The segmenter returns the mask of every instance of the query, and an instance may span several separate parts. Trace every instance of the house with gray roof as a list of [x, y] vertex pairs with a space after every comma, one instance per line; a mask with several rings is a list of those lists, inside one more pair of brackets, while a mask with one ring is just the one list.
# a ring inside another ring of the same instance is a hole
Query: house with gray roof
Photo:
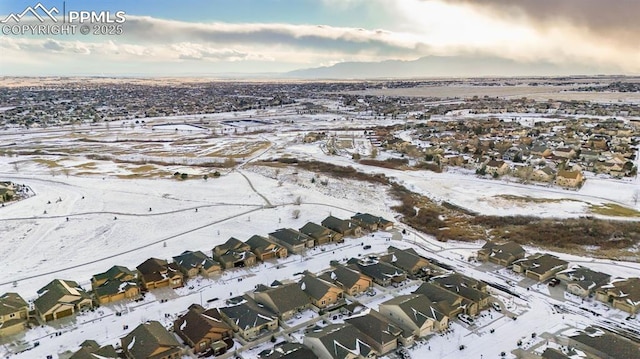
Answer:
[[583, 330], [571, 333], [567, 337], [565, 345], [586, 353], [591, 357], [611, 359], [621, 359], [640, 358], [640, 345], [636, 342], [630, 340], [605, 329], [597, 327], [588, 327]]
[[289, 252], [294, 253], [299, 253], [303, 252], [307, 248], [312, 248], [315, 244], [314, 239], [300, 232], [293, 229], [287, 228], [281, 228], [269, 234], [269, 238], [277, 243], [282, 245], [287, 248]]
[[213, 257], [216, 258], [230, 251], [242, 252], [245, 251], [250, 251], [251, 249], [249, 245], [233, 237], [231, 237], [223, 244], [218, 245], [214, 247], [212, 251], [213, 253]]
[[274, 283], [274, 286], [268, 286], [260, 285], [253, 291], [253, 297], [256, 302], [264, 306], [270, 310], [283, 320], [287, 320], [296, 314], [310, 307], [311, 303], [310, 297], [303, 291], [298, 283], [292, 283], [280, 284]]
[[523, 247], [516, 243], [511, 241], [499, 244], [492, 241], [487, 241], [483, 247], [478, 251], [477, 256], [480, 261], [487, 261], [504, 266], [511, 265], [516, 260], [524, 258], [526, 253]]
[[423, 295], [419, 294], [408, 294], [398, 296], [384, 302], [379, 305], [379, 309], [380, 313], [402, 328], [407, 334], [416, 338], [423, 337], [437, 331], [445, 330], [449, 326], [448, 317], [440, 311], [436, 305]]
[[600, 287], [609, 283], [611, 276], [605, 273], [594, 271], [586, 267], [578, 266], [579, 267], [570, 268], [562, 271], [556, 274], [556, 278], [567, 285], [567, 291], [575, 295], [582, 297], [587, 297]]
[[364, 312], [345, 319], [345, 323], [349, 323], [359, 330], [363, 335], [363, 340], [370, 346], [380, 355], [384, 355], [396, 349], [398, 341], [402, 334], [402, 329], [396, 325], [389, 319], [373, 309], [369, 309]]
[[160, 322], [156, 321], [149, 321], [139, 325], [131, 332], [121, 339], [121, 345], [125, 358], [130, 359], [177, 359], [182, 357], [183, 349], [175, 336], [164, 328]]
[[356, 223], [364, 229], [370, 231], [385, 230], [389, 230], [393, 228], [393, 222], [379, 216], [375, 216], [368, 213], [358, 213], [350, 218], [351, 220]]
[[453, 291], [451, 291], [433, 283], [423, 283], [412, 293], [417, 294], [421, 294], [428, 298], [432, 302], [436, 304], [441, 312], [451, 318], [456, 316], [461, 313], [462, 313], [474, 316], [478, 313], [478, 304], [472, 300], [468, 299]]
[[259, 353], [258, 354], [258, 359], [319, 359], [309, 348], [302, 344], [293, 342], [283, 342], [278, 344], [277, 344], [271, 349], [265, 350]]
[[350, 268], [359, 271], [372, 279], [377, 284], [382, 286], [397, 285], [405, 281], [407, 277], [405, 271], [387, 263], [374, 258], [369, 258], [361, 260], [352, 257], [347, 263]]
[[173, 257], [173, 261], [178, 267], [181, 272], [188, 278], [193, 278], [199, 274], [208, 277], [221, 272], [222, 266], [217, 262], [200, 251], [190, 251], [186, 250], [182, 254]]
[[430, 262], [425, 258], [421, 256], [413, 249], [401, 249], [391, 246], [388, 249], [388, 254], [379, 256], [380, 260], [388, 263], [403, 270], [413, 276], [423, 277], [431, 272], [430, 268], [431, 266]]
[[256, 264], [256, 255], [251, 251], [251, 247], [247, 244], [233, 237], [231, 237], [226, 243], [214, 247], [213, 251], [214, 257], [220, 263], [224, 269], [247, 267], [252, 266]]
[[314, 239], [314, 243], [316, 246], [325, 244], [333, 242], [342, 242], [343, 235], [335, 231], [312, 222], [307, 222], [304, 226], [299, 229], [299, 232], [304, 234]]
[[486, 288], [486, 284], [473, 278], [456, 273], [445, 275], [432, 278], [432, 282], [449, 291], [470, 301], [476, 305], [478, 311], [488, 306], [490, 297]]
[[44, 287], [37, 291], [38, 297], [34, 302], [34, 306], [37, 315], [41, 321], [46, 322], [70, 316], [80, 311], [90, 309], [94, 306], [91, 298], [87, 292], [76, 283], [78, 282], [55, 279]]
[[368, 359], [377, 357], [377, 353], [365, 342], [363, 334], [355, 327], [347, 323], [341, 324], [331, 324], [323, 328], [306, 333], [303, 344], [310, 348], [320, 359]]
[[121, 266], [114, 266], [105, 272], [94, 275], [91, 280], [93, 294], [99, 304], [104, 304], [126, 299], [137, 298], [140, 294], [140, 288], [138, 284], [138, 277], [137, 272], [132, 271], [125, 267]]
[[542, 254], [538, 253], [525, 258], [513, 262], [513, 270], [518, 273], [522, 273], [528, 277], [541, 282], [547, 280], [568, 267], [568, 262], [560, 259], [556, 256], [549, 254]]
[[15, 334], [20, 332], [27, 328], [29, 313], [29, 304], [17, 293], [8, 292], [0, 296], [0, 337]]
[[278, 317], [263, 305], [254, 301], [250, 298], [246, 298], [236, 305], [219, 308], [219, 311], [223, 319], [240, 335], [247, 340], [253, 340], [261, 334], [265, 332], [272, 332], [278, 329]]

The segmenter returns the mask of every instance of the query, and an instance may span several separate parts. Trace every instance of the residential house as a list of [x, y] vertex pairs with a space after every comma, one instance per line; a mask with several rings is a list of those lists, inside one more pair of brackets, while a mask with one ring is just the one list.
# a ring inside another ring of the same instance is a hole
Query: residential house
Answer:
[[326, 244], [332, 242], [342, 242], [342, 235], [332, 230], [314, 223], [313, 222], [309, 222], [299, 229], [299, 232], [304, 234], [314, 239], [314, 243], [316, 246]]
[[90, 309], [94, 306], [91, 298], [88, 293], [75, 282], [56, 279], [37, 291], [38, 297], [34, 302], [34, 306], [37, 315], [41, 321], [46, 322], [70, 316], [79, 311]]
[[393, 222], [387, 220], [382, 217], [372, 215], [368, 213], [358, 213], [350, 218], [354, 222], [355, 222], [364, 229], [370, 231], [385, 230], [389, 230], [393, 228]]
[[179, 317], [174, 321], [173, 330], [193, 351], [195, 354], [208, 353], [215, 355], [219, 355], [224, 353], [234, 344], [232, 339], [233, 333], [231, 326], [224, 321], [218, 309], [206, 309], [199, 305], [195, 304], [190, 306], [188, 311]]
[[309, 297], [300, 287], [297, 283], [289, 283], [285, 284], [278, 284], [275, 286], [269, 287], [259, 284], [253, 293], [254, 299], [259, 304], [263, 305], [274, 313], [282, 320], [286, 320], [298, 313], [310, 307], [311, 301]]
[[219, 261], [224, 269], [253, 266], [256, 262], [256, 255], [251, 250], [251, 246], [233, 237], [231, 237], [228, 241], [221, 245], [216, 246], [213, 250], [214, 258]]
[[398, 341], [402, 334], [402, 329], [394, 324], [389, 319], [371, 308], [365, 312], [347, 319], [345, 319], [345, 323], [351, 324], [363, 334], [363, 340], [380, 355], [384, 355], [396, 349]]
[[143, 289], [148, 291], [154, 289], [166, 287], [177, 288], [182, 287], [184, 282], [183, 274], [181, 273], [177, 264], [175, 263], [168, 263], [167, 261], [155, 258], [150, 258], [136, 267], [140, 275], [139, 276]]
[[99, 304], [105, 304], [125, 299], [137, 298], [140, 294], [140, 289], [138, 283], [138, 276], [136, 272], [132, 271], [125, 267], [121, 266], [114, 266], [105, 272], [93, 276], [91, 280], [93, 294]]
[[560, 272], [556, 274], [556, 278], [567, 284], [567, 291], [575, 295], [583, 297], [587, 297], [597, 289], [608, 283], [611, 277], [609, 274], [595, 271], [585, 267], [579, 266], [580, 267], [571, 268]]
[[487, 241], [483, 247], [477, 252], [477, 258], [481, 261], [487, 261], [504, 266], [509, 266], [516, 260], [523, 259], [526, 253], [522, 246], [516, 243], [511, 241], [499, 244], [492, 241]]
[[366, 291], [372, 287], [372, 279], [359, 271], [339, 264], [336, 264], [333, 269], [320, 275], [320, 278], [326, 281], [329, 281], [342, 288], [348, 296], [355, 296]]
[[518, 273], [521, 273], [528, 277], [541, 282], [547, 280], [568, 267], [568, 262], [560, 259], [554, 255], [546, 254], [534, 254], [534, 255], [513, 262], [513, 270]]
[[254, 235], [245, 242], [251, 248], [252, 252], [256, 255], [257, 259], [264, 262], [264, 261], [275, 258], [286, 258], [288, 255], [288, 250], [283, 246], [279, 245], [272, 241], [264, 237], [258, 235]]
[[556, 173], [551, 167], [547, 166], [546, 166], [545, 167], [534, 169], [531, 173], [530, 179], [533, 181], [549, 183], [553, 181], [556, 175]]
[[502, 175], [506, 174], [509, 170], [509, 167], [507, 163], [503, 161], [499, 160], [491, 160], [486, 164], [485, 169], [485, 173], [491, 175]]
[[325, 327], [306, 333], [302, 343], [310, 348], [320, 359], [368, 359], [377, 357], [377, 353], [365, 342], [363, 334], [351, 324], [345, 323], [341, 324], [331, 324]]
[[551, 155], [552, 153], [551, 149], [545, 146], [540, 145], [536, 145], [531, 147], [530, 154], [542, 157], [547, 157]]
[[301, 253], [304, 249], [313, 247], [315, 243], [314, 239], [308, 236], [293, 229], [287, 228], [281, 228], [269, 234], [269, 238], [282, 245], [287, 248], [289, 252], [297, 253]]
[[71, 355], [70, 359], [115, 359], [119, 358], [116, 351], [112, 345], [100, 346], [96, 341], [92, 340], [86, 340], [80, 344], [80, 349]]
[[380, 304], [379, 309], [380, 313], [398, 325], [402, 329], [416, 338], [423, 337], [437, 331], [444, 331], [448, 326], [448, 318], [444, 313], [440, 312], [436, 305], [423, 295], [419, 294], [407, 294], [395, 297]]
[[345, 237], [347, 236], [360, 237], [362, 234], [362, 228], [358, 224], [353, 221], [340, 219], [333, 216], [329, 216], [321, 222], [321, 225], [334, 231], [339, 233]]
[[318, 359], [318, 356], [306, 346], [302, 344], [293, 342], [284, 342], [277, 344], [271, 349], [265, 350], [259, 353], [258, 354], [258, 359]]
[[174, 335], [166, 330], [159, 321], [149, 321], [139, 325], [131, 332], [121, 339], [121, 345], [125, 358], [130, 359], [177, 359], [182, 357], [183, 349]]
[[207, 277], [220, 273], [223, 267], [217, 262], [200, 251], [184, 251], [183, 253], [177, 256], [173, 257], [173, 261], [178, 267], [181, 272], [188, 278], [192, 278], [200, 274]]
[[262, 332], [272, 332], [278, 329], [278, 319], [276, 315], [265, 308], [260, 306], [249, 298], [236, 305], [220, 308], [219, 310], [222, 317], [236, 332], [246, 340], [252, 340], [259, 336]]
[[468, 300], [477, 306], [478, 311], [488, 306], [490, 296], [487, 292], [486, 285], [485, 283], [469, 277], [456, 273], [453, 274], [440, 276], [432, 278], [432, 282], [447, 290]]
[[421, 256], [413, 249], [401, 249], [391, 246], [387, 249], [389, 253], [379, 257], [381, 261], [386, 262], [394, 266], [403, 270], [409, 274], [415, 276], [424, 276], [430, 272], [430, 262], [425, 258]]
[[578, 170], [574, 171], [561, 170], [556, 174], [555, 184], [562, 187], [571, 188], [575, 188], [580, 187], [584, 179], [582, 172]]
[[18, 293], [9, 292], [0, 296], [0, 337], [16, 334], [26, 329], [28, 325], [29, 309], [29, 305]]
[[640, 346], [635, 342], [605, 329], [597, 327], [588, 327], [582, 330], [572, 330], [570, 335], [566, 339], [566, 343], [560, 338], [560, 343], [581, 352], [581, 357], [611, 359], [621, 359], [640, 358]]
[[562, 148], [557, 148], [553, 151], [553, 155], [560, 157], [571, 159], [576, 158], [577, 155], [575, 150], [573, 148], [561, 147]]
[[305, 273], [298, 283], [301, 289], [311, 300], [311, 304], [320, 309], [331, 307], [341, 302], [344, 296], [344, 291], [341, 287], [336, 286], [329, 282], [319, 278], [309, 272], [305, 272]]
[[610, 304], [615, 308], [633, 314], [637, 313], [640, 309], [640, 278], [636, 277], [625, 279], [616, 279], [605, 285], [596, 291], [596, 299]]
[[382, 286], [398, 285], [405, 281], [407, 277], [406, 272], [388, 263], [371, 258], [360, 260], [353, 258], [347, 262], [350, 268], [357, 270], [369, 277], [372, 278], [373, 282]]
[[424, 283], [412, 293], [417, 294], [421, 294], [426, 297], [438, 307], [439, 311], [451, 318], [456, 316], [461, 313], [467, 314], [473, 316], [477, 315], [478, 311], [478, 304], [473, 301], [443, 287], [430, 283]]

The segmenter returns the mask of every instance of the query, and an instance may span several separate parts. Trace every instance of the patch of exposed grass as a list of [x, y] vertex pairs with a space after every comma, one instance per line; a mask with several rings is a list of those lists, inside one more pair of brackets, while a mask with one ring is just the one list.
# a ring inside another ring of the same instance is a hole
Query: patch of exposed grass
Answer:
[[515, 202], [534, 203], [538, 204], [543, 203], [560, 203], [565, 201], [580, 202], [584, 202], [579, 200], [567, 198], [539, 198], [527, 196], [507, 195], [497, 195], [493, 197], [511, 201]]
[[640, 217], [640, 211], [639, 211], [613, 203], [608, 203], [603, 205], [590, 205], [589, 209], [591, 213], [596, 214], [608, 216], [623, 217]]
[[237, 158], [241, 158], [248, 157], [254, 153], [267, 148], [271, 143], [264, 141], [259, 141], [257, 142], [240, 142], [230, 143], [224, 146], [223, 148], [211, 153], [207, 154], [206, 157], [216, 157]]
[[76, 168], [91, 170], [93, 170], [97, 169], [96, 164], [95, 162], [87, 162], [85, 163], [80, 164], [73, 166]]
[[61, 167], [55, 160], [39, 159], [34, 159], [33, 162], [43, 165], [47, 166], [49, 168], [56, 168]]
[[136, 167], [130, 168], [127, 169], [133, 173], [137, 173], [142, 174], [149, 173], [155, 171], [156, 167], [153, 165], [144, 165]]

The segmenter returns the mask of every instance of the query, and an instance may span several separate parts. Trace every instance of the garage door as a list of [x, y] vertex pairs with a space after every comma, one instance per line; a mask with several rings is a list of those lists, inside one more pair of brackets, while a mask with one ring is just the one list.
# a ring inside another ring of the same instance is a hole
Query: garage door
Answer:
[[67, 317], [73, 314], [73, 309], [71, 308], [58, 312], [56, 315], [56, 317], [59, 318]]

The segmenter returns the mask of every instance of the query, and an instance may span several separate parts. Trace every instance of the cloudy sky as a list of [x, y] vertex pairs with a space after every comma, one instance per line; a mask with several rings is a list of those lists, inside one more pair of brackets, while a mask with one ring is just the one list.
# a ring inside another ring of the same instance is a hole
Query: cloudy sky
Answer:
[[[429, 55], [495, 57], [504, 58], [532, 65], [541, 62], [581, 68], [591, 66], [603, 73], [640, 74], [640, 23], [636, 18], [640, 11], [640, 1], [636, 0], [282, 0], [107, 0], [94, 1], [67, 0], [64, 4], [65, 11], [124, 11], [126, 19], [120, 35], [83, 35], [78, 32], [74, 35], [15, 35], [17, 26], [40, 24], [36, 18], [28, 14], [17, 23], [12, 20], [0, 24], [0, 75], [151, 75], [156, 76], [278, 73], [304, 68], [327, 66], [346, 61], [412, 60]], [[38, 1], [0, 1], [0, 19], [36, 5]], [[41, 0], [47, 10], [54, 6], [63, 13], [63, 0]]]

